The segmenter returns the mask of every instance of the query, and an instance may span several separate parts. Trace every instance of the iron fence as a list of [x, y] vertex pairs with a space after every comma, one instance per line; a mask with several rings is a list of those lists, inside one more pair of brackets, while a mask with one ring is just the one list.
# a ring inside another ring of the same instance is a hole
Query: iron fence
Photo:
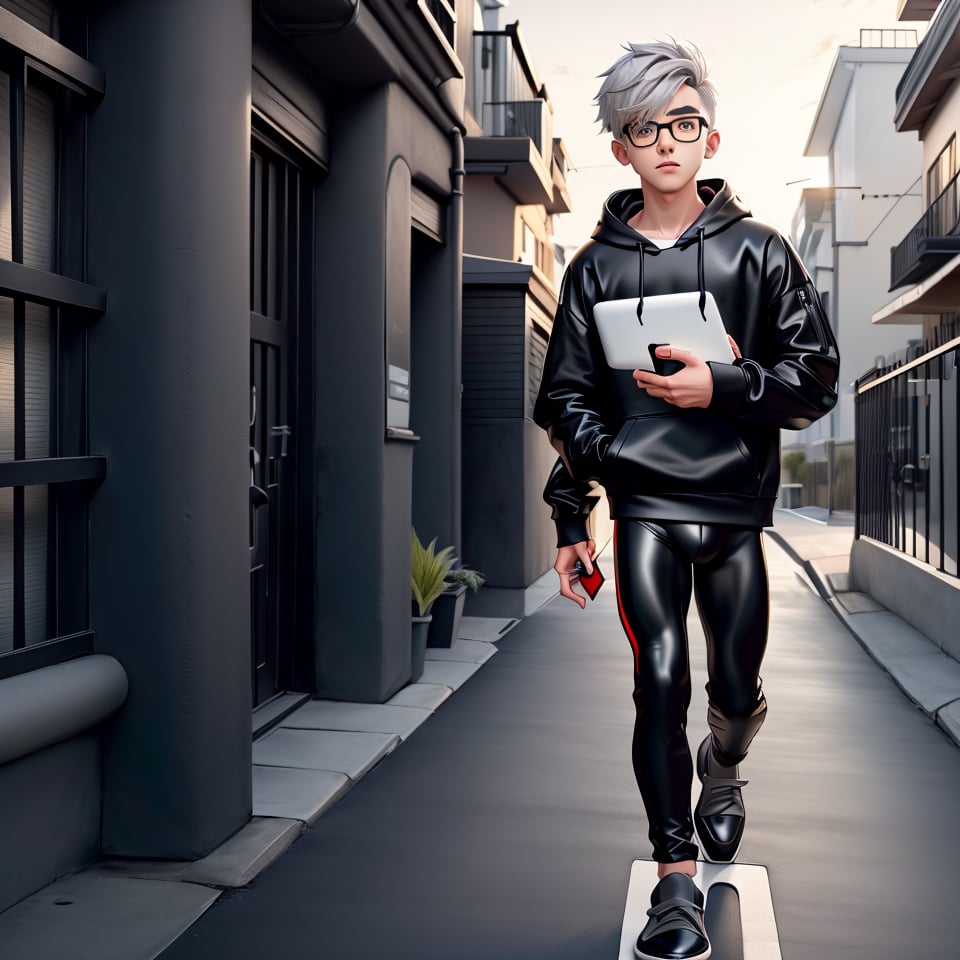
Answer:
[[958, 499], [958, 449], [960, 445], [960, 392], [958, 386], [960, 338], [928, 348], [925, 353], [896, 367], [875, 371], [856, 383], [856, 535], [872, 537], [952, 576], [958, 576], [958, 545], [960, 541], [960, 503]]

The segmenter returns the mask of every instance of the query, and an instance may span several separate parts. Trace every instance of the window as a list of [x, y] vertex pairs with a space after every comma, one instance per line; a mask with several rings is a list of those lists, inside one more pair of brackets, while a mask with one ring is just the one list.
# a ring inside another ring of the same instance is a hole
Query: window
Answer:
[[927, 171], [927, 207], [931, 206], [945, 189], [958, 172], [957, 161], [956, 137], [952, 136], [947, 144]]
[[[84, 131], [88, 100], [103, 93], [103, 77], [94, 67], [52, 39], [24, 34], [5, 1], [0, 12], [0, 678], [68, 658], [92, 648], [87, 609], [86, 510], [92, 482], [105, 476], [104, 458], [91, 457], [87, 448], [86, 371], [87, 324], [105, 309], [105, 293], [84, 284]], [[18, 5], [28, 11], [53, 6], [24, 0]]]

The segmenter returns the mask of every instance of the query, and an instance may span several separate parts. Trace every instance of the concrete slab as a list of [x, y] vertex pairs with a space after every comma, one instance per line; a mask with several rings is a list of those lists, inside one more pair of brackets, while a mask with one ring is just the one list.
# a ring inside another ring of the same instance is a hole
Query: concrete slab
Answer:
[[281, 728], [367, 732], [393, 734], [405, 739], [432, 714], [428, 709], [407, 706], [316, 700], [304, 705], [281, 722]]
[[848, 614], [854, 614], [885, 611], [885, 607], [867, 594], [854, 591], [836, 592], [836, 600]]
[[253, 765], [253, 814], [258, 817], [277, 817], [302, 821], [309, 826], [352, 787], [352, 782], [345, 774], [299, 768], [274, 767]]
[[518, 618], [502, 618], [462, 616], [459, 632], [459, 637], [463, 639], [480, 640], [491, 642], [495, 642], [502, 638], [506, 633], [520, 622]]
[[936, 722], [951, 738], [960, 747], [960, 699], [957, 699], [941, 708], [937, 713]]
[[420, 683], [442, 684], [453, 690], [457, 689], [465, 683], [480, 668], [480, 664], [455, 661], [427, 660], [425, 664]]
[[[837, 594], [851, 592], [849, 568], [840, 571], [827, 574], [827, 582], [833, 592]], [[847, 567], [850, 561], [847, 557]]]
[[[736, 889], [739, 899], [743, 960], [782, 960], [778, 933], [766, 867], [757, 865], [737, 864], [714, 864], [698, 860], [698, 874], [696, 882], [704, 894], [707, 913], [707, 934], [712, 937], [713, 933], [710, 927], [710, 907], [711, 887], [729, 885]], [[648, 919], [646, 912], [650, 904], [649, 894], [657, 882], [657, 864], [652, 861], [637, 860], [632, 864], [621, 936], [619, 960], [635, 960], [633, 945]]]
[[305, 699], [304, 694], [283, 694], [252, 712], [252, 729], [255, 737], [260, 730], [264, 730], [273, 724], [276, 719], [295, 708], [297, 704]]
[[532, 615], [559, 593], [559, 580], [555, 571], [551, 568], [526, 588], [524, 592], [524, 616], [528, 617]]
[[941, 707], [960, 697], [960, 663], [941, 651], [930, 641], [890, 611], [843, 615], [853, 631], [864, 646], [891, 675], [908, 696], [932, 717]]
[[387, 705], [394, 705], [418, 707], [435, 710], [451, 695], [452, 691], [449, 687], [431, 683], [412, 683], [403, 688], [387, 701]]
[[449, 648], [428, 648], [426, 654], [427, 660], [442, 660], [466, 662], [481, 664], [487, 661], [497, 652], [497, 648], [493, 643], [482, 641], [465, 639], [461, 638]]
[[219, 891], [195, 884], [109, 877], [92, 870], [58, 880], [7, 910], [0, 917], [0, 941], [4, 960], [152, 960], [196, 920], [220, 895]]
[[253, 744], [253, 762], [258, 765], [302, 768], [340, 772], [357, 781], [400, 743], [400, 738], [393, 734], [334, 731], [297, 730], [280, 727]]
[[172, 861], [121, 859], [110, 859], [99, 862], [90, 871], [104, 876], [186, 882], [222, 888], [235, 888], [244, 886], [278, 857], [298, 838], [303, 829], [303, 824], [299, 819], [267, 818], [254, 817], [249, 823], [206, 857], [196, 861]]

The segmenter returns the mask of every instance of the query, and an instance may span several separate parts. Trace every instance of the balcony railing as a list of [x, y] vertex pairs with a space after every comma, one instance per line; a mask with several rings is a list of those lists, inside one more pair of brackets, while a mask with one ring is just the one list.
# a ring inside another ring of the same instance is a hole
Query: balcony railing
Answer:
[[865, 28], [860, 30], [860, 48], [915, 48], [917, 44], [917, 29], [881, 28]]
[[939, 261], [923, 262], [923, 256], [931, 239], [949, 237], [956, 234], [960, 212], [958, 201], [957, 176], [956, 174], [900, 244], [891, 250], [891, 289], [910, 283], [918, 282], [926, 277], [939, 265]]
[[486, 136], [527, 137], [532, 139], [539, 153], [544, 156], [545, 143], [551, 142], [548, 133], [548, 122], [549, 112], [544, 101], [539, 100], [505, 102], [487, 102], [482, 105], [481, 123]]
[[516, 28], [498, 32], [489, 31], [474, 33], [474, 60], [470, 104], [487, 136], [531, 137], [549, 169], [553, 151], [552, 128], [552, 114], [539, 81], [528, 59]]
[[418, 0], [418, 4], [424, 11], [430, 15], [451, 48], [455, 48], [456, 42], [456, 15], [452, 6], [448, 0]]

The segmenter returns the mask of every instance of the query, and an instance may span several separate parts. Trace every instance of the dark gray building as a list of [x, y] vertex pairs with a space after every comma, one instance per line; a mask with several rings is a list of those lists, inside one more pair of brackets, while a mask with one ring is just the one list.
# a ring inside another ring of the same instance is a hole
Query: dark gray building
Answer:
[[297, 694], [380, 702], [410, 681], [409, 539], [411, 523], [452, 544], [460, 544], [460, 284], [464, 69], [457, 51], [470, 45], [471, 16], [458, 21], [448, 2], [108, 0], [92, 3], [4, 0], [0, 5], [0, 562], [0, 855], [0, 909], [99, 854], [185, 859], [202, 857], [248, 821], [251, 807], [251, 709], [266, 722]]

